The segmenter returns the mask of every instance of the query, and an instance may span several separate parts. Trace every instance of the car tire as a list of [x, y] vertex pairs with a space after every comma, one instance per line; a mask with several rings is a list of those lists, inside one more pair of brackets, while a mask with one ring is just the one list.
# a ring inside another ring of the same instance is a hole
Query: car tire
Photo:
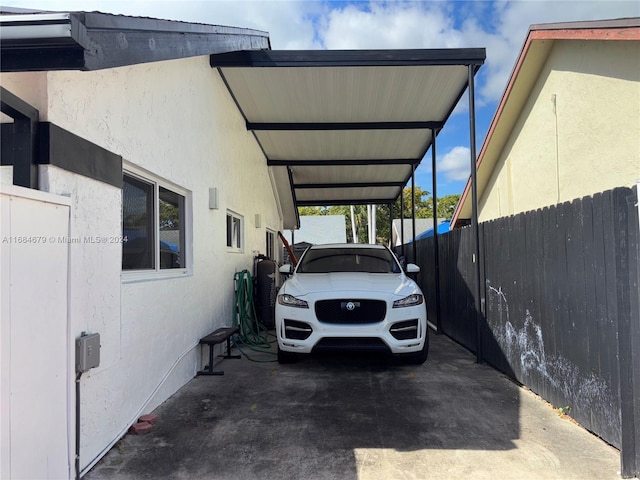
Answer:
[[289, 364], [294, 363], [298, 360], [298, 356], [294, 353], [288, 352], [281, 350], [278, 345], [277, 354], [277, 359], [279, 364]]
[[429, 333], [427, 328], [424, 345], [420, 351], [413, 353], [408, 353], [400, 355], [404, 362], [411, 365], [421, 365], [425, 363], [428, 357], [429, 347]]

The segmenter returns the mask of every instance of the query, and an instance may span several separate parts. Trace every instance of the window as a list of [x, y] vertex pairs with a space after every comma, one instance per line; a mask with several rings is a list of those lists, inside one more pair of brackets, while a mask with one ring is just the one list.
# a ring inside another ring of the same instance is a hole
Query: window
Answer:
[[275, 232], [270, 230], [266, 230], [266, 241], [265, 254], [268, 258], [272, 260], [276, 260], [275, 257]]
[[227, 239], [227, 247], [236, 251], [242, 251], [242, 225], [243, 227], [242, 217], [232, 212], [227, 212], [227, 223], [226, 227]]
[[126, 271], [137, 270], [153, 271], [186, 268], [185, 235], [185, 195], [177, 192], [155, 181], [125, 173], [123, 177], [122, 202], [122, 224], [123, 242], [122, 269]]

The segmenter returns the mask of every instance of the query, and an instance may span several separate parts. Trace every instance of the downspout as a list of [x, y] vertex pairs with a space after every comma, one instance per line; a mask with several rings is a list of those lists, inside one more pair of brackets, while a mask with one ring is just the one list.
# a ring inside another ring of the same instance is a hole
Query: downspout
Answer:
[[474, 65], [468, 65], [469, 104], [470, 134], [470, 152], [471, 168], [472, 190], [472, 226], [474, 242], [474, 248], [473, 261], [476, 267], [476, 285], [474, 299], [476, 314], [476, 359], [477, 363], [482, 363], [483, 356], [482, 351], [482, 334], [481, 321], [482, 315], [481, 278], [480, 245], [478, 215], [477, 176], [476, 145], [475, 101], [474, 72]]

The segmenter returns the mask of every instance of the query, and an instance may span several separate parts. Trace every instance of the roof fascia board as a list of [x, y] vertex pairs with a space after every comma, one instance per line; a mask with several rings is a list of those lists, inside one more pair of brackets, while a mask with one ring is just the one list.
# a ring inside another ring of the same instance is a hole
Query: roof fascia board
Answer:
[[98, 12], [79, 12], [73, 14], [80, 17], [87, 28], [92, 29], [121, 31], [126, 30], [142, 32], [146, 31], [151, 32], [160, 32], [211, 34], [236, 35], [248, 35], [268, 37], [268, 32], [246, 28], [185, 22], [144, 17], [134, 17], [119, 15], [106, 14]]
[[590, 29], [582, 29], [578, 30], [574, 29], [534, 30], [531, 31], [531, 38], [535, 40], [640, 40], [640, 25], [633, 27], [622, 28]]
[[413, 129], [417, 130], [424, 129], [438, 129], [444, 126], [444, 122], [434, 121], [408, 121], [406, 122], [357, 122], [345, 123], [341, 122], [331, 123], [257, 123], [246, 122], [247, 130], [254, 131], [308, 131], [353, 130], [376, 130]]
[[368, 66], [433, 66], [456, 65], [482, 65], [486, 58], [486, 50], [482, 48], [471, 48], [467, 49], [416, 49], [394, 50], [271, 50], [230, 52], [211, 56], [210, 61], [211, 66], [216, 68], [245, 67], [311, 67]]
[[48, 14], [10, 15], [1, 17], [2, 71], [39, 71], [71, 69], [76, 70], [93, 70], [234, 51], [269, 48], [268, 33], [250, 29], [218, 26], [107, 14], [96, 12], [71, 12], [52, 15]]

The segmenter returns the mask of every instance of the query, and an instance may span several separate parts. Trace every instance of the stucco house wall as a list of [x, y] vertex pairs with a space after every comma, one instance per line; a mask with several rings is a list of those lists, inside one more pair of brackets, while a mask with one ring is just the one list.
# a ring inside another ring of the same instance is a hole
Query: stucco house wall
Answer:
[[[124, 158], [124, 170], [157, 179], [184, 191], [186, 202], [187, 270], [135, 273], [121, 271], [122, 246], [118, 241], [69, 246], [69, 311], [71, 332], [96, 332], [101, 334], [101, 366], [84, 374], [81, 380], [81, 469], [111, 446], [137, 417], [152, 410], [193, 377], [202, 364], [198, 339], [219, 326], [231, 324], [233, 317], [233, 273], [252, 267], [254, 254], [265, 250], [265, 229], [281, 230], [282, 224], [266, 162], [215, 68], [210, 68], [208, 55], [87, 72], [69, 71], [30, 73], [2, 73], [0, 85], [40, 110], [40, 120], [51, 122]], [[116, 237], [122, 234], [122, 189], [49, 165], [40, 165], [40, 190], [71, 198], [70, 238]], [[240, 252], [226, 246], [226, 217], [228, 210], [243, 218], [243, 244]], [[218, 194], [218, 209], [209, 209], [209, 190], [215, 188]], [[256, 215], [260, 216], [259, 229], [256, 225]]]
[[479, 221], [486, 221], [560, 203], [617, 187], [633, 185], [640, 176], [640, 72], [639, 41], [566, 40], [556, 41], [517, 119], [486, 186], [479, 199]]

